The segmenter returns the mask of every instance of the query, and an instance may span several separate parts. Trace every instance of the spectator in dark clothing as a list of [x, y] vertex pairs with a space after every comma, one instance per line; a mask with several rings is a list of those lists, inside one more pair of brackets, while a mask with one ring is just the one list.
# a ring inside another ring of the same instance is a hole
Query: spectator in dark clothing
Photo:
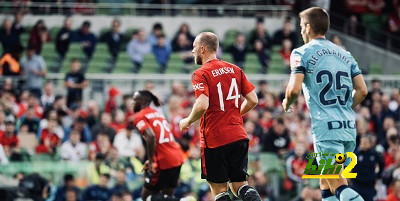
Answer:
[[20, 75], [22, 70], [20, 66], [19, 65], [19, 60], [21, 56], [24, 49], [21, 45], [15, 45], [17, 46], [13, 46], [11, 52], [9, 53], [4, 54], [0, 60], [0, 75], [9, 76], [11, 76]]
[[192, 42], [191, 44], [186, 35], [187, 34], [182, 33], [180, 34], [179, 35], [177, 41], [177, 49], [176, 49], [172, 51], [177, 52], [179, 53], [181, 58], [185, 64], [184, 70], [185, 72], [189, 72], [189, 71], [193, 62], [193, 55], [191, 51], [192, 51]]
[[[258, 18], [260, 19], [257, 19], [256, 29], [251, 32], [250, 35], [249, 40], [249, 44], [254, 45], [256, 40], [260, 40], [262, 42], [264, 49], [270, 50], [272, 46], [272, 40], [269, 35], [264, 26], [264, 21], [262, 18]], [[254, 50], [254, 47], [253, 48]]]
[[18, 123], [19, 127], [19, 130], [25, 130], [29, 132], [27, 133], [32, 133], [39, 136], [40, 124], [40, 119], [35, 116], [35, 107], [33, 106], [29, 106], [26, 111], [25, 115], [20, 118]]
[[58, 68], [61, 68], [62, 61], [64, 60], [65, 56], [69, 49], [70, 44], [72, 39], [72, 32], [71, 30], [72, 22], [71, 18], [67, 18], [64, 20], [64, 24], [63, 26], [60, 30], [57, 35], [56, 40], [55, 46], [56, 50], [60, 57], [60, 63]]
[[112, 188], [112, 192], [114, 193], [118, 193], [122, 194], [127, 191], [129, 191], [129, 189], [126, 183], [126, 174], [125, 169], [121, 168], [123, 169], [119, 169], [116, 174], [116, 183], [114, 187]]
[[[147, 42], [150, 43], [151, 48], [152, 46], [157, 44], [158, 38], [160, 36], [164, 33], [162, 24], [157, 22], [157, 23], [154, 24], [153, 27], [152, 31], [147, 38]], [[171, 52], [171, 41], [165, 37], [165, 35], [164, 34], [166, 45], [168, 50], [169, 49]]]
[[71, 71], [66, 74], [65, 79], [65, 87], [67, 87], [67, 105], [69, 108], [74, 105], [78, 105], [78, 107], [81, 103], [83, 94], [82, 93], [83, 89], [87, 86], [87, 81], [86, 81], [84, 73], [80, 71], [80, 63], [78, 59], [72, 59], [71, 62]]
[[279, 118], [278, 118], [274, 120], [272, 130], [271, 128], [265, 136], [264, 134], [264, 139], [262, 140], [263, 146], [263, 150], [261, 151], [267, 152], [271, 152], [276, 153], [281, 157], [285, 156], [286, 154], [291, 141], [287, 130], [285, 127], [283, 120], [280, 116]]
[[116, 131], [110, 126], [112, 121], [112, 118], [110, 114], [108, 113], [102, 113], [100, 122], [93, 127], [92, 134], [92, 138], [95, 139], [96, 139], [98, 134], [101, 132], [106, 133], [111, 141], [112, 143], [114, 140], [114, 138], [116, 134]]
[[79, 117], [75, 120], [74, 124], [65, 130], [65, 134], [64, 137], [63, 142], [67, 141], [69, 138], [69, 136], [73, 130], [75, 130], [79, 132], [81, 137], [80, 136], [81, 142], [88, 143], [89, 143], [92, 141], [92, 137], [91, 132], [84, 117]]
[[95, 50], [97, 40], [95, 35], [90, 31], [91, 23], [88, 21], [84, 21], [82, 25], [80, 30], [78, 31], [77, 36], [78, 41], [81, 45], [82, 46], [82, 50], [84, 53], [86, 57], [84, 60], [83, 65], [83, 71], [86, 71], [88, 63], [89, 63], [92, 57]]
[[28, 43], [28, 46], [32, 46], [35, 47], [36, 53], [39, 54], [41, 53], [42, 47], [44, 43], [50, 40], [49, 37], [48, 32], [43, 20], [38, 20], [35, 25], [30, 32]]
[[158, 43], [152, 47], [152, 51], [155, 56], [156, 60], [159, 65], [159, 71], [160, 73], [164, 73], [167, 68], [167, 65], [170, 58], [171, 51], [167, 48], [164, 34], [160, 35], [158, 39]]
[[263, 43], [261, 40], [256, 40], [254, 46], [256, 54], [257, 54], [258, 60], [261, 66], [261, 73], [265, 74], [268, 72], [270, 57], [269, 50], [264, 48]]
[[100, 177], [100, 181], [98, 185], [93, 185], [89, 187], [84, 191], [83, 196], [83, 200], [89, 200], [104, 201], [108, 201], [110, 198], [112, 194], [111, 190], [107, 188], [107, 184], [109, 180], [110, 176], [109, 174], [101, 174]]
[[20, 40], [19, 35], [20, 35], [17, 31], [13, 29], [11, 19], [6, 18], [3, 23], [3, 25], [0, 31], [0, 41], [2, 45], [3, 49], [3, 54], [7, 53], [11, 53], [11, 52], [16, 46], [20, 45]]
[[292, 43], [292, 50], [297, 44], [298, 40], [297, 33], [294, 31], [293, 30], [292, 24], [290, 20], [291, 19], [286, 19], [286, 20], [284, 23], [283, 28], [277, 31], [274, 35], [274, 36], [273, 40], [275, 45], [281, 45], [283, 42], [283, 40], [287, 39], [291, 41]]
[[[352, 171], [357, 173], [357, 177], [352, 180], [352, 188], [356, 191], [362, 196], [365, 201], [372, 201], [376, 194], [375, 186], [376, 180], [380, 178], [385, 166], [384, 161], [380, 154], [379, 154], [373, 149], [375, 142], [374, 136], [368, 134], [361, 137], [359, 150], [354, 153], [357, 155], [357, 164]], [[376, 167], [379, 166], [379, 170], [380, 171], [376, 172]]]
[[21, 12], [17, 12], [14, 17], [14, 21], [12, 27], [13, 33], [16, 34], [18, 42], [18, 44], [22, 44], [20, 43], [21, 39], [20, 41], [20, 36], [24, 31], [25, 33], [25, 29], [21, 24], [21, 22], [23, 17], [23, 13]]
[[[78, 193], [73, 189], [67, 189], [66, 188], [65, 197], [63, 197], [63, 201], [65, 200], [66, 201], [81, 201], [81, 199], [79, 197]], [[53, 200], [56, 201], [58, 200]]]
[[190, 32], [188, 24], [185, 23], [181, 25], [179, 30], [178, 31], [175, 35], [172, 42], [172, 48], [173, 50], [177, 49], [178, 43], [178, 38], [181, 33], [186, 34], [187, 38], [192, 44], [195, 38]]
[[244, 69], [244, 66], [247, 52], [247, 48], [245, 36], [242, 34], [240, 33], [236, 36], [234, 44], [229, 48], [229, 50], [231, 53], [235, 64], [241, 68]]
[[34, 173], [24, 177], [20, 183], [19, 186], [28, 190], [30, 198], [36, 201], [42, 201], [46, 200], [49, 190], [49, 182], [38, 174]]
[[108, 71], [111, 72], [114, 67], [119, 55], [121, 45], [124, 40], [124, 35], [120, 33], [119, 29], [121, 23], [118, 19], [114, 19], [112, 23], [112, 30], [106, 33], [102, 36], [100, 40], [103, 42], [107, 43], [108, 48], [108, 52], [109, 50], [111, 56], [110, 65], [108, 68]]
[[56, 194], [54, 200], [55, 201], [66, 201], [67, 193], [70, 190], [74, 191], [76, 194], [77, 200], [80, 200], [80, 190], [75, 184], [74, 176], [70, 174], [65, 174], [64, 177], [64, 185], [61, 186], [57, 188]]
[[381, 97], [383, 94], [383, 93], [381, 89], [381, 81], [378, 79], [373, 79], [371, 82], [371, 86], [372, 88], [368, 93], [365, 99], [364, 100], [361, 104], [364, 106], [366, 106], [371, 109], [373, 103], [373, 99], [374, 93], [378, 93]]
[[257, 95], [258, 99], [264, 99], [265, 96], [268, 92], [268, 85], [267, 81], [263, 80], [262, 80], [259, 82]]

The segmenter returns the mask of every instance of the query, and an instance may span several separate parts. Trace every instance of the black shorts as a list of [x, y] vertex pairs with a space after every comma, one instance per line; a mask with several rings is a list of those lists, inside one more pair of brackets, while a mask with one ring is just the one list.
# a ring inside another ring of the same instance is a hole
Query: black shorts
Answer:
[[206, 179], [207, 181], [215, 183], [234, 182], [239, 182], [246, 181], [247, 177], [248, 151], [249, 143], [247, 139], [245, 140], [241, 140], [230, 144], [215, 148], [203, 148], [202, 151], [201, 163], [202, 167], [202, 179]]
[[145, 187], [149, 190], [158, 192], [158, 191], [170, 188], [176, 188], [178, 184], [178, 180], [179, 180], [181, 166], [177, 166], [179, 167], [176, 167], [164, 170], [158, 170], [156, 173], [152, 174], [145, 173], [145, 177], [144, 186]]

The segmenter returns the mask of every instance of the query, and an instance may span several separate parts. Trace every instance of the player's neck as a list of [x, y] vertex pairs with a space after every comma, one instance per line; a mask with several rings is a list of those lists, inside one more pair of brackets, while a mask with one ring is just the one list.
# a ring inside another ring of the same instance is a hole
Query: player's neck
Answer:
[[204, 64], [212, 60], [213, 60], [217, 59], [215, 54], [211, 54], [209, 55], [204, 57], [203, 60], [204, 61], [203, 64]]
[[311, 40], [318, 39], [326, 39], [325, 36], [326, 35], [322, 35], [318, 34], [319, 35], [315, 35], [311, 37]]

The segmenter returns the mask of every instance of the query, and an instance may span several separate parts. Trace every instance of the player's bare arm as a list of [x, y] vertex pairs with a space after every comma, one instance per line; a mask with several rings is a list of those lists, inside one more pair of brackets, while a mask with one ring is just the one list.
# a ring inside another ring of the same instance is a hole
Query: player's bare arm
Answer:
[[285, 99], [283, 100], [282, 105], [284, 109], [284, 111], [288, 111], [288, 110], [292, 104], [296, 101], [300, 93], [302, 88], [302, 84], [304, 79], [304, 74], [298, 73], [294, 74], [291, 74], [290, 79], [288, 85], [286, 89], [285, 95]]
[[353, 109], [354, 109], [363, 101], [366, 96], [368, 92], [363, 76], [360, 74], [353, 78], [353, 88], [355, 91], [353, 98], [352, 110]]
[[154, 131], [150, 128], [148, 128], [144, 131], [144, 135], [146, 140], [147, 153], [148, 159], [144, 165], [144, 170], [148, 170], [154, 173], [156, 172], [153, 166], [154, 153], [156, 148], [156, 144], [155, 135]]
[[245, 100], [243, 102], [240, 109], [240, 114], [243, 115], [245, 114], [255, 107], [258, 103], [258, 98], [254, 90], [244, 96]]
[[180, 128], [181, 131], [185, 131], [191, 124], [198, 120], [204, 115], [207, 110], [209, 106], [209, 97], [203, 94], [201, 94], [196, 100], [194, 104], [193, 108], [190, 114], [187, 118], [181, 120], [179, 124]]

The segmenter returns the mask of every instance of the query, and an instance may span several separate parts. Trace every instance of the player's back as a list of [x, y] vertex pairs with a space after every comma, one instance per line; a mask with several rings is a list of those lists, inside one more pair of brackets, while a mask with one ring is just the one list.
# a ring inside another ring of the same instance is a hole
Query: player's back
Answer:
[[352, 78], [361, 73], [356, 62], [349, 52], [325, 39], [314, 39], [307, 44], [293, 51], [292, 56], [292, 62], [300, 62], [293, 65], [299, 65], [304, 67], [305, 78], [303, 84], [303, 90], [306, 101], [309, 108], [312, 121], [312, 129], [317, 141], [328, 140], [332, 140], [351, 141], [355, 140], [356, 131], [355, 130], [355, 120], [354, 113], [352, 109], [352, 95], [353, 85]]
[[146, 107], [139, 112], [135, 117], [135, 124], [142, 134], [145, 129], [150, 127], [153, 131], [155, 135], [156, 144], [155, 157], [155, 161], [159, 166], [161, 170], [167, 169], [179, 166], [183, 163], [182, 153], [180, 147], [175, 141], [173, 135], [170, 130], [169, 124], [163, 115], [154, 109], [149, 107]]
[[209, 106], [205, 114], [201, 119], [201, 131], [202, 147], [206, 147], [213, 148], [218, 147], [237, 141], [248, 138], [243, 126], [243, 120], [240, 113], [241, 97], [246, 95], [254, 89], [254, 87], [247, 79], [243, 71], [238, 67], [225, 61], [217, 60], [212, 60], [206, 63], [200, 68], [193, 73], [193, 86], [197, 96], [199, 92], [206, 94], [209, 98]]

